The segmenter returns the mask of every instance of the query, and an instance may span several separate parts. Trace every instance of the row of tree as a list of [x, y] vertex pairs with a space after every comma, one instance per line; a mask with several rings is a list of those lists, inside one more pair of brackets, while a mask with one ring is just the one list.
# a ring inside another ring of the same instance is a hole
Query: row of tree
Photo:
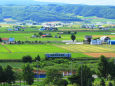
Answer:
[[14, 84], [16, 80], [19, 81], [20, 79], [20, 86], [21, 86], [21, 81], [22, 79], [25, 83], [26, 81], [26, 84], [32, 85], [34, 82], [34, 76], [33, 69], [29, 64], [25, 64], [27, 65], [24, 65], [23, 70], [21, 73], [14, 71], [12, 67], [9, 65], [8, 64], [6, 68], [2, 68], [4, 67], [0, 66], [0, 83], [4, 84], [5, 85], [7, 83], [10, 85]]

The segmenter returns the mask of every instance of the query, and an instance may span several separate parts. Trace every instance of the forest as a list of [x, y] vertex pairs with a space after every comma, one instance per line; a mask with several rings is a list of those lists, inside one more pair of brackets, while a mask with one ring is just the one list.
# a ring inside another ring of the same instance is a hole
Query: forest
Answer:
[[15, 5], [0, 6], [0, 21], [2, 21], [6, 18], [11, 18], [19, 21], [32, 20], [37, 22], [52, 21], [84, 21], [81, 19], [76, 17], [79, 16], [77, 15], [87, 17], [92, 16], [96, 16], [101, 18], [114, 19], [115, 19], [115, 15], [114, 17], [115, 11], [115, 6], [100, 6], [96, 5], [98, 6], [92, 5], [78, 5], [66, 4], [60, 5], [62, 4], [49, 4], [47, 5], [32, 5], [28, 6], [24, 5], [23, 6]]

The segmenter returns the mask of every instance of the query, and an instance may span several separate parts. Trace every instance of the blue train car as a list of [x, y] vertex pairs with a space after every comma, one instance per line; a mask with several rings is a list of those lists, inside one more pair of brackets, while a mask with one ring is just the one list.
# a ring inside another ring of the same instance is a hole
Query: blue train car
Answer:
[[51, 58], [69, 58], [67, 59], [71, 58], [71, 53], [48, 53], [50, 54], [45, 54], [46, 59]]

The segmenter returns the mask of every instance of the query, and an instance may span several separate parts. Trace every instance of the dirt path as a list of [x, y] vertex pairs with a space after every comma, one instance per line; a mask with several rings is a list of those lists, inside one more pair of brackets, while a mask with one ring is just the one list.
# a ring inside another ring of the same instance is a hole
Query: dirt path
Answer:
[[9, 49], [3, 44], [0, 44], [10, 53], [11, 53], [13, 52]]

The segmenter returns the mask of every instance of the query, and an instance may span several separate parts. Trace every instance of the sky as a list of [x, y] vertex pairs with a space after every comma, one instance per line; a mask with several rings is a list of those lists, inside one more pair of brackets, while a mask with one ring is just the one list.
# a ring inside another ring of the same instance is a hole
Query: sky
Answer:
[[81, 4], [94, 5], [114, 5], [115, 7], [115, 0], [35, 0], [35, 1], [48, 2], [59, 2], [63, 3], [76, 4]]

